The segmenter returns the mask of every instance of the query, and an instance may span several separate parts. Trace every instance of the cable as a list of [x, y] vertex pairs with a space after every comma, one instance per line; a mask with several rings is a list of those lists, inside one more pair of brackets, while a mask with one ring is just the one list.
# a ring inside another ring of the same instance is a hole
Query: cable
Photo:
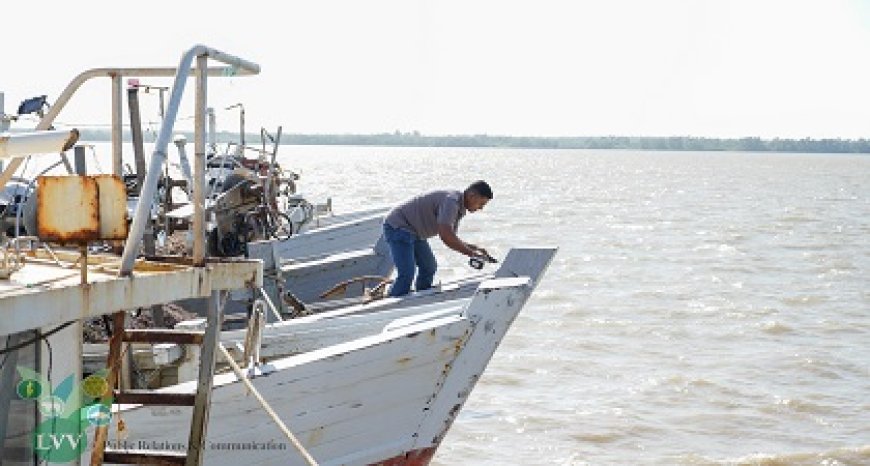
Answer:
[[[41, 334], [29, 340], [4, 349], [0, 350], [0, 354], [6, 354], [28, 346], [41, 340], [45, 340], [47, 343], [47, 338], [72, 324], [77, 321], [73, 320], [60, 325], [57, 327], [43, 334]], [[51, 367], [51, 362], [49, 362], [49, 367]], [[49, 346], [50, 349], [50, 343]]]
[[[51, 417], [52, 422], [51, 433], [57, 432], [57, 427], [56, 423], [59, 416], [55, 411], [57, 408], [54, 402], [53, 387], [52, 375], [53, 367], [53, 349], [47, 337], [64, 327], [74, 322], [70, 321], [43, 335], [39, 335], [35, 340], [43, 339], [48, 349], [48, 366], [47, 370], [48, 392], [53, 416]], [[47, 463], [47, 458], [42, 460]]]
[[[1, 371], [4, 365], [5, 367], [5, 363], [6, 363], [9, 356], [8, 354], [4, 354], [4, 357], [2, 363], [0, 363], [0, 369]], [[5, 346], [8, 348], [11, 335], [7, 335], [6, 340]]]

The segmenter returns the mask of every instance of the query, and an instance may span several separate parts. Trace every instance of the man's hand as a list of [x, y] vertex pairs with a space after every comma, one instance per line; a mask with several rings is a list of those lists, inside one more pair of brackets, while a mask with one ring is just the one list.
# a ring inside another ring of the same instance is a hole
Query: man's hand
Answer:
[[[469, 264], [471, 267], [479, 270], [483, 268], [485, 262], [492, 263], [496, 263], [499, 261], [484, 252], [484, 254], [476, 254], [470, 257]], [[477, 251], [481, 250], [479, 247]]]
[[479, 258], [487, 262], [491, 263], [495, 263], [498, 261], [489, 254], [487, 250], [481, 247], [475, 245], [465, 244], [473, 251], [473, 255], [471, 257]]
[[490, 257], [490, 256], [487, 251], [483, 248], [469, 243], [466, 243], [466, 247], [467, 246], [475, 253], [474, 255], [486, 257]]

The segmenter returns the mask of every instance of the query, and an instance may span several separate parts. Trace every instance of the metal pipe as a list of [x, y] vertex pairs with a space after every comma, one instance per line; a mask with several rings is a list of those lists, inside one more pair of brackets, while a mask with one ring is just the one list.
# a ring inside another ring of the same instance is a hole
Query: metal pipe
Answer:
[[6, 131], [8, 128], [8, 122], [5, 116], [5, 94], [2, 92], [0, 92], [0, 131]]
[[226, 107], [225, 111], [233, 109], [238, 108], [240, 109], [239, 120], [239, 141], [236, 148], [236, 156], [243, 156], [246, 144], [245, 139], [245, 114], [244, 105], [241, 103], [237, 103]]
[[244, 155], [244, 149], [246, 144], [245, 135], [245, 111], [244, 106], [240, 104], [240, 138], [239, 155]]
[[13, 163], [21, 157], [33, 154], [47, 154], [56, 155], [71, 148], [79, 140], [79, 132], [75, 129], [70, 130], [58, 130], [21, 133], [6, 133], [0, 134], [0, 160], [11, 159]]
[[178, 135], [173, 141], [177, 148], [179, 156], [179, 161], [181, 169], [182, 175], [186, 182], [185, 190], [188, 195], [188, 197], [192, 199], [193, 180], [189, 161], [186, 152], [186, 145], [187, 141], [184, 135]]
[[74, 146], [74, 165], [76, 174], [81, 175], [85, 175], [87, 174], [85, 154], [85, 146]]
[[205, 261], [205, 182], [205, 170], [206, 166], [205, 155], [205, 117], [207, 102], [207, 78], [205, 72], [207, 60], [207, 55], [197, 56], [196, 73], [194, 152], [194, 210], [192, 230], [193, 236], [193, 266], [203, 266]]
[[[179, 69], [170, 67], [142, 67], [140, 68], [98, 68], [87, 70], [81, 73], [72, 80], [36, 126], [36, 130], [45, 130], [51, 127], [55, 119], [81, 85], [92, 78], [101, 77], [118, 78], [118, 95], [120, 100], [120, 79], [124, 76], [153, 77], [171, 77], [179, 75]], [[198, 44], [187, 52], [205, 53], [211, 58], [231, 66], [214, 67], [208, 68], [208, 76], [227, 77], [259, 74], [260, 69], [259, 65]], [[20, 157], [12, 160], [0, 176], [0, 189], [2, 189], [11, 178], [23, 162], [24, 158]], [[183, 74], [185, 78], [190, 76], [189, 67]]]
[[127, 92], [128, 98], [128, 106], [130, 122], [130, 129], [133, 147], [137, 183], [135, 191], [138, 195], [141, 191], [142, 185], [146, 176], [146, 164], [144, 150], [144, 139], [142, 130], [138, 91], [137, 87], [130, 87]]
[[[147, 173], [144, 150], [144, 139], [141, 122], [138, 88], [133, 86], [127, 90], [130, 131], [133, 147], [136, 182], [135, 194], [139, 196]], [[144, 254], [153, 256], [156, 252], [156, 246], [153, 231], [153, 222], [149, 221], [144, 234]]]
[[[277, 153], [279, 148], [281, 135], [282, 135], [282, 126], [278, 126], [277, 133], [273, 142], [273, 147], [267, 173], [267, 181], [264, 186], [265, 196], [267, 204], [267, 209], [272, 207], [271, 203], [273, 196], [277, 196], [277, 193], [272, 193], [273, 182], [275, 175], [276, 161]], [[279, 183], [275, 183], [276, 189]]]
[[122, 145], [123, 141], [122, 128], [122, 78], [120, 74], [111, 75], [112, 83], [112, 125], [111, 136], [112, 158], [112, 172], [114, 175], [121, 176], [123, 172], [123, 162]]
[[207, 108], [208, 122], [208, 155], [213, 155], [217, 153], [216, 132], [216, 119], [215, 112], [212, 107]]
[[[0, 92], [0, 132], [8, 131], [11, 121], [12, 117], [5, 115], [5, 96], [3, 92]], [[0, 171], [2, 171], [2, 164], [0, 164]]]
[[[132, 271], [146, 225], [150, 219], [150, 211], [162, 167], [165, 162], [167, 146], [172, 133], [186, 82], [191, 72], [191, 64], [194, 58], [201, 56], [215, 59], [224, 63], [255, 73], [259, 73], [259, 65], [241, 59], [203, 46], [199, 45], [193, 47], [182, 56], [173, 84], [167, 111], [166, 117], [161, 126], [152, 156], [148, 173], [140, 197], [137, 208], [124, 249], [119, 274], [123, 276], [129, 275]], [[205, 79], [204, 66], [201, 80]], [[204, 189], [197, 190], [202, 194]], [[204, 173], [196, 175], [204, 177]]]

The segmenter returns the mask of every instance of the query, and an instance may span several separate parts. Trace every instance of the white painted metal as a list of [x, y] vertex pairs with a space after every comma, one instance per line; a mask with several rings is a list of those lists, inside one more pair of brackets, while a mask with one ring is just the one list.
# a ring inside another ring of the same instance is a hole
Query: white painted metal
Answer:
[[19, 133], [0, 133], [0, 160], [7, 160], [31, 155], [44, 154], [56, 155], [68, 149], [78, 140], [79, 134], [77, 130], [59, 130]]
[[186, 193], [190, 196], [193, 185], [193, 178], [189, 161], [186, 152], [186, 137], [182, 135], [177, 135], [172, 142], [176, 145], [178, 151], [180, 168], [181, 168], [182, 176], [187, 183], [185, 189]]
[[[9, 130], [10, 124], [10, 119], [5, 113], [5, 96], [3, 92], [0, 92], [0, 132], [5, 132]], [[0, 162], [0, 168], [2, 168], [2, 162]]]
[[[166, 149], [171, 136], [192, 62], [197, 58], [197, 90], [196, 123], [197, 145], [195, 158], [204, 157], [204, 130], [205, 86], [207, 71], [205, 64], [207, 58], [218, 60], [234, 67], [238, 67], [253, 73], [259, 73], [259, 65], [241, 59], [198, 44], [187, 51], [181, 58], [172, 88], [167, 110], [159, 131], [145, 181], [140, 194], [140, 205], [130, 227], [129, 239], [124, 246], [120, 274], [127, 275], [132, 271], [134, 261], [139, 252], [142, 236], [150, 219], [150, 210], [166, 158]], [[204, 237], [194, 234], [194, 265], [202, 265], [204, 258]], [[201, 210], [205, 208], [204, 204], [203, 189], [194, 189], [194, 201], [195, 209]], [[195, 211], [195, 233], [204, 232], [204, 224], [202, 220], [202, 214]], [[195, 182], [204, 176], [204, 165], [199, 172], [195, 171]]]
[[213, 107], [208, 107], [206, 110], [207, 117], [208, 135], [208, 154], [213, 155], [217, 153], [217, 145], [216, 134], [217, 130], [216, 125], [216, 115]]
[[207, 84], [206, 73], [207, 55], [197, 55], [196, 62], [195, 125], [194, 148], [194, 181], [193, 196], [194, 212], [191, 232], [194, 238], [193, 245], [193, 264], [197, 266], [203, 265], [206, 253], [205, 197], [206, 177], [205, 142], [205, 115], [207, 104]]
[[[122, 74], [119, 73], [115, 74], [110, 74], [112, 91], [111, 95], [112, 123], [111, 139], [112, 151], [112, 174], [120, 176], [123, 174], [123, 156], [122, 149], [123, 141], [122, 130], [123, 121]], [[55, 107], [59, 106], [56, 102]]]
[[[120, 96], [120, 78], [124, 76], [153, 77], [171, 77], [177, 75], [177, 68], [167, 67], [138, 67], [136, 68], [100, 68], [92, 69], [82, 72], [72, 80], [62, 92], [37, 125], [36, 129], [40, 131], [49, 129], [57, 116], [76, 92], [83, 84], [91, 79], [99, 77], [109, 77], [117, 82], [112, 84], [118, 90], [112, 94]], [[223, 77], [259, 74], [259, 65], [244, 61], [227, 63], [231, 66], [212, 67], [208, 68], [208, 76]], [[0, 189], [2, 189], [13, 176], [23, 162], [23, 157], [12, 160], [0, 176]], [[113, 121], [120, 128], [120, 107], [113, 103]], [[113, 169], [117, 168], [115, 158], [119, 156], [114, 152], [116, 143], [113, 130]], [[220, 61], [227, 62], [221, 59], [225, 54], [220, 53], [219, 55], [212, 54], [208, 55]], [[193, 48], [198, 50], [203, 46], [198, 46]], [[120, 146], [116, 146], [119, 151]]]

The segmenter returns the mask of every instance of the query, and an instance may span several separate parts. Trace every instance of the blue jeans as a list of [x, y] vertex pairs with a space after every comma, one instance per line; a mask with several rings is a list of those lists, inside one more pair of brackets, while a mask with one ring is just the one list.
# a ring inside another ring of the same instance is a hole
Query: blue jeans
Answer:
[[437, 269], [437, 262], [427, 240], [418, 238], [415, 234], [403, 229], [395, 228], [385, 223], [383, 227], [385, 239], [389, 246], [391, 255], [397, 271], [397, 276], [389, 292], [389, 296], [402, 296], [410, 293], [411, 283], [416, 273], [415, 289], [419, 291], [430, 289]]

